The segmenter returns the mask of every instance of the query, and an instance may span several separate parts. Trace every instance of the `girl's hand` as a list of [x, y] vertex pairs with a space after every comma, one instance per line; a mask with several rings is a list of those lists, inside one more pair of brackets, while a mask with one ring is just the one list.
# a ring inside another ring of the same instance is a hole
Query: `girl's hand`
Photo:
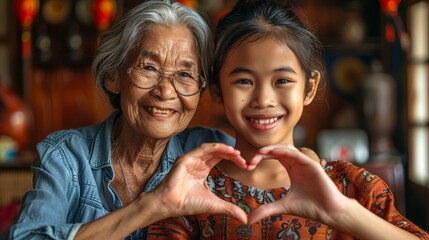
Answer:
[[302, 152], [291, 145], [275, 145], [262, 148], [254, 157], [250, 160], [248, 170], [252, 170], [261, 161], [265, 159], [278, 159], [288, 172], [291, 182], [291, 188], [286, 197], [274, 203], [263, 205], [254, 210], [248, 217], [249, 224], [253, 223], [265, 217], [277, 214], [288, 214], [316, 220], [328, 224], [335, 220], [335, 215], [340, 215], [346, 210], [346, 204], [350, 200], [339, 191], [331, 180], [320, 166], [320, 162], [314, 160], [314, 155], [307, 156], [308, 152]]
[[297, 149], [304, 154], [318, 163], [324, 168], [326, 165], [327, 161], [324, 159], [320, 159], [318, 155], [312, 150], [308, 148], [302, 147]]
[[247, 165], [245, 160], [240, 156], [240, 152], [232, 147], [218, 143], [213, 143], [209, 144], [205, 144], [198, 148], [178, 158], [169, 173], [159, 186], [151, 192], [158, 195], [157, 199], [162, 201], [158, 202], [159, 210], [158, 214], [161, 219], [174, 216], [178, 216], [199, 214], [203, 213], [208, 214], [226, 214], [234, 217], [244, 223], [247, 223], [247, 216], [245, 212], [237, 206], [231, 203], [226, 202], [217, 197], [212, 193], [207, 184], [207, 177], [211, 169], [220, 161], [227, 158], [241, 168], [246, 169]]

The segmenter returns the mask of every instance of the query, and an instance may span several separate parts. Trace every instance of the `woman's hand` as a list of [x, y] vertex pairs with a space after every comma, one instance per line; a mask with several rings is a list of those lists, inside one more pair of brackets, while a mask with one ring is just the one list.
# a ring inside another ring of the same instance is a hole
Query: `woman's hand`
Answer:
[[225, 202], [213, 194], [207, 184], [207, 177], [211, 169], [220, 161], [227, 158], [241, 168], [246, 169], [247, 165], [245, 160], [240, 156], [240, 152], [229, 146], [217, 143], [205, 144], [198, 148], [178, 158], [169, 173], [159, 186], [150, 193], [157, 194], [159, 198], [154, 198], [162, 201], [158, 203], [158, 210], [157, 214], [161, 219], [174, 216], [178, 216], [198, 214], [204, 213], [209, 214], [226, 214], [234, 217], [244, 223], [247, 223], [247, 216], [245, 212], [237, 206], [231, 203]]
[[265, 147], [259, 150], [259, 152], [250, 160], [248, 170], [252, 170], [258, 163], [264, 159], [278, 159], [288, 172], [291, 182], [291, 188], [286, 197], [274, 203], [263, 205], [253, 211], [248, 217], [249, 223], [253, 223], [264, 217], [284, 213], [303, 217], [320, 221], [330, 225], [337, 213], [341, 213], [346, 210], [346, 203], [349, 199], [342, 194], [320, 166], [324, 164], [314, 159], [319, 159], [316, 154], [302, 149], [298, 150], [293, 145], [284, 145], [277, 145]]

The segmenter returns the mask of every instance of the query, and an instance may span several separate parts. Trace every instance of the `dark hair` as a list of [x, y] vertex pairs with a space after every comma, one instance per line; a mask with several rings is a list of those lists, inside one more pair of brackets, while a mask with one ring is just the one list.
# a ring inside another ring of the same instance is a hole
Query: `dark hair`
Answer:
[[322, 46], [320, 42], [303, 24], [293, 11], [289, 4], [274, 0], [239, 0], [231, 11], [224, 16], [219, 22], [215, 34], [215, 48], [213, 60], [211, 76], [209, 82], [214, 94], [221, 98], [219, 83], [219, 74], [224, 61], [231, 48], [238, 46], [246, 40], [256, 41], [262, 39], [273, 37], [285, 44], [291, 49], [297, 58], [306, 76], [306, 87], [313, 73], [317, 70], [323, 77]]

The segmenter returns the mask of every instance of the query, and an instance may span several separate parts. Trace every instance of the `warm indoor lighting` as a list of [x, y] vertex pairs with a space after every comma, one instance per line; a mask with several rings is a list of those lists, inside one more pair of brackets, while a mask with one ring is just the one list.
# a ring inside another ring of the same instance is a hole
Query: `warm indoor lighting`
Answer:
[[380, 4], [383, 11], [390, 14], [396, 14], [398, 10], [398, 6], [401, 1], [402, 0], [380, 0]]
[[102, 30], [108, 28], [114, 17], [116, 13], [116, 4], [115, 0], [95, 0], [92, 6], [92, 10], [95, 24], [97, 28]]
[[198, 6], [196, 5], [198, 5], [196, 0], [175, 0], [178, 2], [182, 4], [192, 8], [197, 8]]
[[30, 26], [37, 15], [39, 10], [39, 1], [37, 0], [17, 0], [16, 3], [16, 9], [18, 18], [20, 22], [23, 27], [28, 27]]

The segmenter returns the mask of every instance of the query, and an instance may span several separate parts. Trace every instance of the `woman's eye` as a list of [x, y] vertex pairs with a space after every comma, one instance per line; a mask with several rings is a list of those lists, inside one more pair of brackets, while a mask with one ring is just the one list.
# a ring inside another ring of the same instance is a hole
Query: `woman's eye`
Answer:
[[143, 70], [148, 71], [157, 71], [157, 68], [151, 65], [146, 65], [142, 67]]
[[192, 78], [192, 74], [188, 72], [184, 71], [180, 71], [178, 72], [178, 76], [180, 76], [182, 78]]

